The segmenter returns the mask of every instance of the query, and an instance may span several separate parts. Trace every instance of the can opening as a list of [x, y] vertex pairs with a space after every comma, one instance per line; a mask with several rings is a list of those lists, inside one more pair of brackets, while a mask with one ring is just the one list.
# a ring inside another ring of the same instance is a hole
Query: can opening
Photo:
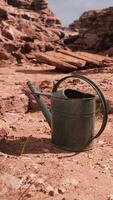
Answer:
[[80, 98], [94, 98], [95, 96], [91, 94], [87, 93], [85, 93], [75, 90], [71, 89], [68, 89], [64, 90], [64, 96], [67, 96], [65, 97], [73, 99]]

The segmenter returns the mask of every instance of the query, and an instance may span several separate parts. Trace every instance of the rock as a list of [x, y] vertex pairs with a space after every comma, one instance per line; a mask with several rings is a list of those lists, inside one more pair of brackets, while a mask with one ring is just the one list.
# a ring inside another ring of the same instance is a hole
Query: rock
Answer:
[[12, 28], [9, 26], [5, 27], [2, 29], [2, 35], [8, 39], [10, 40], [14, 40], [15, 38]]
[[2, 145], [4, 149], [4, 141], [5, 143], [8, 137], [9, 132], [9, 128], [8, 123], [7, 125], [5, 121], [4, 123], [4, 121], [0, 119], [0, 149], [2, 152]]
[[10, 58], [10, 54], [9, 54], [4, 50], [1, 49], [0, 52], [0, 60], [8, 60]]
[[4, 8], [0, 7], [0, 20], [3, 19], [1, 20], [5, 19], [4, 20], [8, 19], [8, 14], [6, 10]]
[[113, 162], [113, 158], [110, 158], [109, 161]]
[[35, 182], [39, 184], [44, 184], [45, 180], [44, 178], [37, 178], [37, 180]]
[[[1, 7], [2, 11], [3, 9], [5, 14], [6, 12], [8, 17], [4, 20], [6, 21], [2, 20], [0, 36], [0, 40], [2, 43], [3, 48], [7, 49], [9, 53], [12, 53], [19, 49], [18, 47], [22, 48], [22, 53], [30, 53], [32, 49], [33, 50], [47, 51], [54, 50], [54, 48], [56, 48], [60, 45], [59, 36], [55, 33], [60, 31], [62, 29], [57, 30], [57, 26], [61, 25], [61, 24], [60, 20], [56, 17], [54, 15], [48, 8], [48, 1], [44, 0], [45, 1], [35, 1], [29, 0], [31, 1], [21, 0], [9, 0], [3, 5], [5, 5], [5, 9]], [[36, 4], [35, 9], [37, 9], [37, 12], [33, 11], [33, 4]], [[11, 47], [10, 41], [14, 40]], [[53, 44], [58, 40], [58, 44]], [[24, 10], [23, 8], [28, 8], [28, 10]], [[9, 5], [13, 5], [11, 6], [9, 10]], [[46, 4], [46, 9], [42, 6], [45, 6]], [[1, 15], [3, 16], [2, 12], [1, 10]], [[54, 29], [51, 28], [54, 27]], [[13, 8], [16, 7], [18, 8]], [[35, 45], [34, 43], [35, 40]], [[52, 45], [51, 43], [52, 40]], [[4, 44], [5, 41], [5, 46]]]
[[21, 47], [21, 53], [26, 54], [26, 53], [30, 53], [32, 50], [36, 50], [37, 49], [34, 43], [30, 42], [25, 42]]
[[48, 42], [45, 46], [45, 51], [51, 51], [55, 49], [53, 44], [49, 43]]
[[31, 2], [32, 1], [20, 0], [7, 0], [7, 2], [10, 6], [11, 5], [15, 7], [22, 8], [30, 8]]
[[99, 145], [103, 147], [105, 143], [104, 141], [99, 140], [98, 144], [99, 142]]
[[10, 174], [5, 173], [1, 173], [0, 176], [0, 180], [2, 180], [2, 184], [4, 185], [3, 191], [4, 189], [8, 190], [6, 189], [11, 190], [16, 190], [20, 188], [22, 183], [22, 180], [21, 180], [14, 176]]
[[63, 184], [66, 185], [73, 185], [74, 187], [78, 187], [79, 183], [79, 181], [78, 180], [73, 178], [70, 178], [66, 177], [68, 178], [63, 178], [62, 181]]
[[113, 200], [113, 194], [111, 194], [109, 195], [107, 200]]
[[[61, 22], [48, 7], [48, 0], [28, 0], [30, 1], [22, 0], [4, 0], [5, 7], [3, 6], [0, 7], [1, 11], [2, 22], [0, 28], [0, 40], [2, 47], [6, 49], [10, 54], [17, 58], [17, 62], [21, 62], [25, 60], [25, 57], [21, 54], [28, 54], [33, 51], [42, 52], [48, 52], [60, 49], [64, 49], [69, 50], [69, 48], [74, 50], [78, 49], [99, 50], [107, 48], [113, 47], [112, 42], [113, 44], [112, 33], [112, 12], [113, 8], [110, 8], [101, 10], [85, 12], [78, 21], [74, 21], [70, 26], [70, 29], [61, 27]], [[71, 68], [74, 70], [77, 68], [71, 64], [71, 61], [67, 63], [61, 62], [57, 63], [57, 59], [51, 61], [47, 58], [40, 56], [39, 61], [40, 65], [40, 60], [44, 60], [47, 64], [57, 66], [58, 69], [62, 64], [62, 68]], [[109, 55], [112, 55], [112, 48], [111, 50]], [[36, 58], [33, 62], [36, 63]], [[104, 20], [105, 24], [103, 25]]]
[[30, 94], [29, 99], [30, 97], [29, 107], [29, 111], [34, 112], [36, 112], [40, 110], [39, 106], [36, 101], [37, 100], [33, 99], [33, 98]]
[[112, 38], [113, 32], [113, 20], [112, 22], [113, 14], [113, 7], [112, 7], [104, 9], [87, 11], [83, 13], [79, 19], [80, 20], [75, 20], [70, 26], [71, 29], [76, 31], [77, 29], [79, 33], [79, 37], [76, 40], [73, 45], [73, 49], [92, 50], [96, 51], [100, 51], [104, 49], [107, 49], [113, 46], [113, 36]]
[[6, 38], [10, 40], [14, 40], [19, 39], [23, 36], [24, 38], [24, 35], [21, 31], [17, 30], [14, 26], [10, 25], [9, 24], [5, 22], [4, 24], [3, 22], [3, 27], [1, 31], [2, 35]]
[[12, 55], [16, 58], [17, 62], [17, 63], [21, 63], [23, 59], [26, 60], [26, 57], [23, 55], [25, 54], [23, 54], [19, 51], [15, 52], [12, 52]]
[[[0, 140], [4, 140], [7, 139], [8, 135], [8, 127], [4, 126], [3, 128], [0, 124]], [[0, 121], [0, 123], [1, 123], [1, 122]]]
[[31, 5], [34, 10], [42, 10], [48, 8], [48, 0], [33, 0], [31, 4]]
[[27, 113], [28, 111], [28, 106], [29, 102], [28, 98], [25, 94], [21, 94], [14, 98], [13, 102], [12, 100], [12, 105], [15, 111], [19, 113]]
[[36, 111], [40, 110], [39, 105], [38, 104], [34, 98], [33, 94], [32, 96], [30, 89], [29, 91], [29, 87], [28, 89], [25, 85], [25, 87], [23, 87], [23, 91], [28, 98], [29, 100], [28, 111], [34, 112], [38, 112]]
[[54, 191], [49, 191], [49, 195], [52, 196], [54, 196]]
[[59, 195], [60, 194], [64, 194], [66, 191], [66, 189], [62, 187], [59, 187], [58, 190]]
[[79, 33], [78, 32], [73, 34], [70, 35], [70, 34], [66, 37], [64, 39], [64, 44], [70, 44], [76, 41], [79, 36]]
[[[10, 54], [12, 57], [12, 53], [15, 58], [16, 56], [17, 61], [21, 62], [22, 56], [16, 52], [17, 50], [21, 52], [23, 54], [27, 53], [28, 55], [32, 50], [37, 51], [44, 51], [42, 52], [54, 50], [59, 47], [64, 42], [60, 42], [60, 34], [57, 33], [62, 32], [62, 31], [60, 27], [61, 23], [59, 19], [48, 9], [48, 1], [46, 0], [28, 0], [30, 1], [22, 0], [8, 0], [6, 1], [4, 0], [4, 4], [0, 4], [0, 13], [2, 21], [0, 27], [0, 40], [2, 47], [6, 49]], [[13, 5], [11, 6], [8, 5]]]
[[3, 42], [4, 44], [5, 40], [4, 37], [1, 35], [0, 36], [0, 42]]
[[[65, 60], [60, 59], [54, 56], [54, 51], [52, 55], [48, 54], [50, 55], [43, 53], [35, 53], [32, 58], [34, 58], [38, 61], [37, 62], [42, 64], [42, 63], [54, 66], [59, 69], [62, 70], [68, 71], [71, 70], [69, 71], [73, 70], [73, 71], [78, 68], [72, 64], [71, 64], [67, 62], [65, 62]], [[27, 58], [29, 58], [28, 55]]]
[[7, 0], [7, 2], [10, 6], [11, 5], [15, 7], [29, 9], [33, 9], [38, 11], [39, 10], [43, 10], [48, 8], [48, 0], [28, 0], [30, 1], [22, 0]]
[[57, 21], [56, 18], [52, 17], [49, 17], [47, 18], [45, 24], [46, 22], [46, 26], [51, 26], [57, 23], [58, 24], [60, 24], [60, 20], [59, 22], [57, 18]]
[[53, 187], [49, 185], [48, 185], [46, 189], [46, 190], [50, 196], [54, 196], [55, 192]]
[[19, 50], [20, 47], [21, 46], [16, 43], [17, 42], [13, 43], [10, 41], [6, 42], [4, 42], [3, 46], [4, 50], [5, 48], [8, 53], [12, 53], [18, 50]]
[[106, 53], [108, 56], [113, 57], [113, 47], [112, 47], [108, 49]]
[[51, 82], [47, 80], [43, 80], [43, 82], [42, 80], [39, 86], [40, 89], [42, 90], [46, 89], [51, 88]]
[[28, 112], [29, 99], [28, 98], [25, 94], [20, 94], [16, 96], [16, 93], [15, 96], [9, 96], [11, 95], [4, 97], [3, 96], [0, 100], [0, 104], [1, 108], [0, 107], [0, 112], [4, 113], [5, 112], [13, 112], [20, 113], [24, 114], [24, 113]]
[[[64, 53], [64, 54], [69, 56], [69, 55], [77, 59], [81, 59], [79, 60], [78, 61], [80, 67], [81, 65], [81, 67], [85, 65], [82, 63], [80, 65], [79, 61], [83, 61], [87, 62], [87, 64], [92, 66], [92, 65], [96, 67], [96, 66], [101, 67], [109, 66], [109, 67], [113, 65], [113, 59], [109, 57], [104, 56], [97, 54], [85, 52], [79, 51], [74, 52], [74, 53], [69, 51], [59, 50], [57, 51], [63, 53]], [[77, 66], [77, 63], [76, 64]]]
[[21, 1], [19, 0], [7, 0], [7, 3], [10, 5], [14, 5], [12, 6], [19, 7], [21, 5]]
[[35, 38], [36, 39], [38, 38], [35, 36], [30, 36], [26, 35], [28, 36], [21, 36], [21, 40], [23, 40], [27, 42], [34, 42]]

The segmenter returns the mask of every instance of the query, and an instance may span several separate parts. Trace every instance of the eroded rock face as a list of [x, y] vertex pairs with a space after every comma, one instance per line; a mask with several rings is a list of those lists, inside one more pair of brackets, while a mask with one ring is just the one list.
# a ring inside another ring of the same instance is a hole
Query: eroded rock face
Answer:
[[2, 47], [2, 54], [0, 51], [0, 59], [5, 60], [7, 53], [10, 53], [11, 57], [12, 57], [16, 58], [18, 63], [18, 56], [19, 58], [19, 63], [25, 57], [21, 55], [23, 54], [29, 53], [32, 51], [46, 51], [53, 50], [59, 47], [63, 43], [60, 39], [60, 35], [62, 31], [61, 27], [61, 23], [59, 19], [53, 14], [51, 10], [48, 9], [48, 0], [7, 0], [2, 0], [0, 4], [0, 18], [1, 22], [0, 27], [0, 44]]
[[107, 49], [113, 46], [113, 7], [110, 7], [110, 8], [99, 10], [94, 10], [83, 13], [79, 19], [80, 20], [75, 20], [70, 26], [71, 29], [74, 30], [78, 30], [80, 34], [79, 35], [78, 39], [74, 42], [74, 44], [73, 48], [78, 49], [86, 50], [90, 50], [99, 51]]
[[42, 10], [48, 8], [48, 0], [9, 0], [7, 1], [9, 5], [11, 5], [15, 7], [18, 7], [23, 8], [21, 7], [25, 8], [37, 10]]
[[20, 0], [9, 0], [6, 2], [10, 5], [12, 5], [16, 7], [22, 6], [22, 1]]
[[[78, 21], [74, 21], [70, 26], [70, 29], [61, 27], [61, 23], [60, 21], [48, 7], [48, 0], [2, 0], [0, 6], [0, 18], [1, 22], [0, 27], [0, 44], [3, 48], [4, 54], [10, 53], [12, 57], [16, 58], [17, 62], [21, 62], [25, 58], [26, 54], [32, 53], [32, 51], [43, 52], [60, 49], [64, 49], [65, 50], [70, 48], [73, 50], [86, 50], [95, 52], [110, 49], [108, 52], [109, 55], [112, 55], [113, 40], [112, 34], [113, 36], [113, 8], [111, 8], [100, 10], [95, 10], [86, 12], [82, 15]], [[2, 61], [4, 57], [2, 51]]]
[[32, 8], [34, 8], [36, 10], [42, 10], [48, 8], [48, 0], [33, 0], [31, 4]]
[[0, 18], [1, 20], [4, 19], [6, 20], [8, 17], [6, 10], [4, 8], [0, 7]]

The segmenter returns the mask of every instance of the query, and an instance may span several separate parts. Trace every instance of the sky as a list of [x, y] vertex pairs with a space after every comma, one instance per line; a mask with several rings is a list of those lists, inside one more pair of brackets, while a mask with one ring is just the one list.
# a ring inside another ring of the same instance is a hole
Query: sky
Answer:
[[49, 4], [49, 7], [54, 13], [61, 21], [64, 26], [68, 26], [71, 23], [76, 19], [78, 19], [83, 12], [89, 10], [95, 9], [106, 8], [112, 6], [113, 8], [113, 0], [48, 0]]

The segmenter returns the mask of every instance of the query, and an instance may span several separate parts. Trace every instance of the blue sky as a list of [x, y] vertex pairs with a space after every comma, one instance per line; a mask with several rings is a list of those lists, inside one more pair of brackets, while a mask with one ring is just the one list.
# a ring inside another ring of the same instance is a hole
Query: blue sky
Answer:
[[57, 17], [59, 17], [62, 22], [63, 25], [66, 26], [70, 23], [74, 22], [73, 21], [73, 20], [78, 19], [81, 14], [85, 11], [93, 9], [102, 8], [106, 8], [112, 6], [113, 8], [113, 0], [48, 0], [49, 4], [49, 8], [54, 12]]

